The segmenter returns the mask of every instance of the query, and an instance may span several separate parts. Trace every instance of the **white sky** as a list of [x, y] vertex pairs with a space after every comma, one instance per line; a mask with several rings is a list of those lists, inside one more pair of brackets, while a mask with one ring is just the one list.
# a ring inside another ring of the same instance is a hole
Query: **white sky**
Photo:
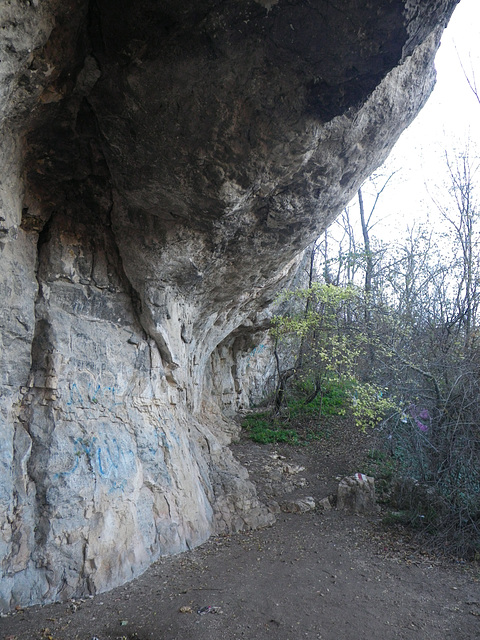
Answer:
[[402, 135], [382, 170], [388, 175], [393, 170], [400, 170], [384, 193], [377, 207], [377, 216], [385, 219], [385, 223], [374, 231], [388, 237], [395, 227], [400, 229], [412, 224], [414, 220], [425, 220], [428, 211], [432, 212], [433, 208], [426, 186], [431, 190], [442, 181], [445, 150], [450, 154], [465, 147], [466, 142], [470, 137], [472, 146], [476, 143], [480, 149], [480, 106], [467, 84], [459, 59], [470, 77], [476, 70], [477, 81], [480, 90], [480, 0], [461, 0], [455, 11], [443, 38], [436, 60], [437, 84], [427, 103], [414, 122]]

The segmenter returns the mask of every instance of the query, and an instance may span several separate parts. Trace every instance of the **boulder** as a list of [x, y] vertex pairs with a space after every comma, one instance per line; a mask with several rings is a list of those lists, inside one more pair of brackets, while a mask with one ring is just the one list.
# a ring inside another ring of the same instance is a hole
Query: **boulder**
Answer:
[[361, 473], [357, 473], [352, 476], [346, 477], [341, 480], [338, 486], [337, 493], [337, 501], [336, 506], [338, 510], [346, 510], [354, 513], [365, 514], [377, 512], [379, 508], [375, 499], [375, 483], [374, 478], [365, 475]]

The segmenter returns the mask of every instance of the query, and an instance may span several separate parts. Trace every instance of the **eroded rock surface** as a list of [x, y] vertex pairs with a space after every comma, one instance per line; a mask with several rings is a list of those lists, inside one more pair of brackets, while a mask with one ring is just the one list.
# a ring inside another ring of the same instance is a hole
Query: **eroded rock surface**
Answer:
[[380, 509], [376, 503], [375, 488], [375, 479], [360, 473], [356, 473], [355, 475], [343, 478], [338, 486], [337, 493], [337, 501], [336, 505], [337, 509], [366, 514], [369, 513], [374, 513]]
[[332, 220], [371, 171], [383, 161], [399, 134], [419, 110], [434, 85], [433, 57], [456, 0], [390, 0], [331, 2], [323, 0], [137, 0], [5, 0], [0, 7], [0, 166], [0, 387], [0, 610], [100, 591], [131, 579], [161, 555], [189, 549], [215, 532], [270, 524], [272, 516], [259, 502], [246, 473], [227, 449], [236, 429], [225, 415], [249, 403], [268, 367], [267, 326], [270, 306], [278, 290], [294, 277], [303, 249]]

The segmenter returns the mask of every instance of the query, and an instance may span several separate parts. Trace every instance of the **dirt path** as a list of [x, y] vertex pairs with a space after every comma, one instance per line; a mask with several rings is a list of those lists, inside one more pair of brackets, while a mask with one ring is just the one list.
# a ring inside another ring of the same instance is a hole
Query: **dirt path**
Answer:
[[[302, 514], [279, 513], [276, 525], [265, 530], [215, 538], [193, 552], [161, 560], [136, 581], [108, 593], [85, 600], [28, 609], [0, 619], [0, 640], [116, 640], [264, 640], [268, 639], [297, 640], [301, 638], [331, 640], [475, 640], [480, 638], [480, 575], [478, 568], [431, 560], [415, 551], [405, 539], [382, 532], [378, 516], [367, 518], [334, 511], [322, 512], [316, 510]], [[332, 442], [305, 449], [256, 445], [245, 441], [234, 447], [236, 455], [247, 464], [263, 498], [276, 508], [275, 502], [308, 495], [318, 499], [327, 495], [336, 485], [336, 477], [352, 471], [355, 457], [365, 442], [346, 448]], [[202, 615], [197, 612], [203, 607], [213, 608]]]

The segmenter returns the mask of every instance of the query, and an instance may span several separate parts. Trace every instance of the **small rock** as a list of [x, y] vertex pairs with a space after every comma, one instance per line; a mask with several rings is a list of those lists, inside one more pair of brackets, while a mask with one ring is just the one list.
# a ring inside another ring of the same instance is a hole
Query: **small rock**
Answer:
[[318, 508], [324, 511], [330, 510], [332, 509], [332, 505], [329, 497], [327, 496], [320, 501], [318, 505]]
[[271, 500], [266, 505], [269, 512], [273, 514], [277, 514], [281, 512], [281, 510], [280, 506], [277, 501], [273, 500]]
[[179, 608], [179, 612], [182, 613], [192, 613], [193, 611], [191, 606], [182, 606]]
[[293, 501], [287, 501], [281, 504], [281, 509], [283, 512], [292, 513], [305, 513], [313, 510], [317, 507], [313, 498], [314, 497], [306, 497]]
[[300, 473], [300, 472], [305, 470], [305, 467], [297, 465], [284, 464], [283, 467], [283, 473], [287, 474], [291, 474], [291, 475]]

